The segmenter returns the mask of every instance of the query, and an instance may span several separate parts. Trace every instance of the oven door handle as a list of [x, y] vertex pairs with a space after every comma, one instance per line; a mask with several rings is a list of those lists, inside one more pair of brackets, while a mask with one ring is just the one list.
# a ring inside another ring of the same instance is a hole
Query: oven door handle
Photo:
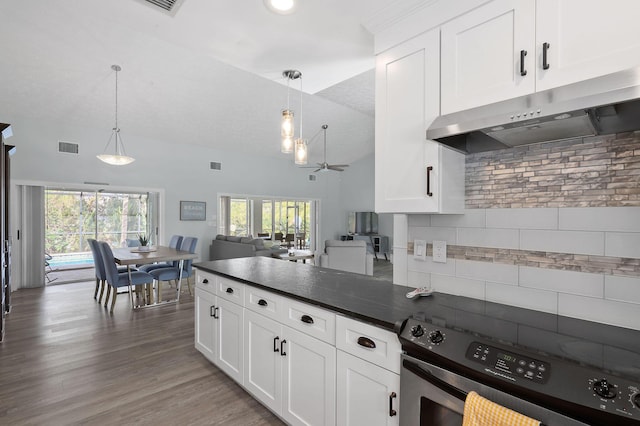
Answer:
[[402, 363], [403, 367], [436, 387], [450, 395], [455, 397], [461, 401], [465, 401], [468, 392], [461, 390], [437, 377], [430, 372], [422, 368], [417, 364], [405, 359]]

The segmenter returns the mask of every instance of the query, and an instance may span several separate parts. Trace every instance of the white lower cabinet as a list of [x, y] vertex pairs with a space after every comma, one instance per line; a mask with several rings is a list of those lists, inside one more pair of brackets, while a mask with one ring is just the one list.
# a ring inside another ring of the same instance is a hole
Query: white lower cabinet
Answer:
[[263, 404], [290, 425], [320, 426], [347, 425], [397, 425], [399, 396], [399, 342], [392, 332], [337, 315], [333, 312], [224, 278], [197, 270], [195, 297], [195, 347], [209, 360], [242, 386]]
[[283, 395], [284, 403], [282, 417], [292, 425], [335, 425], [336, 419], [336, 351], [335, 347], [283, 325], [283, 372]]
[[280, 345], [282, 330], [282, 325], [276, 321], [247, 309], [245, 313], [245, 351], [244, 366], [245, 372], [244, 387], [266, 406], [278, 415], [282, 415], [282, 361], [280, 351]]
[[244, 307], [232, 302], [216, 295], [215, 285], [210, 285], [217, 281], [215, 276], [198, 272], [196, 281], [195, 300], [195, 347], [209, 360], [235, 380], [242, 384], [244, 362], [243, 337]]
[[217, 310], [217, 349], [214, 363], [222, 370], [239, 383], [243, 383], [243, 360], [244, 356], [243, 343], [243, 328], [244, 308], [221, 298], [218, 298]]
[[215, 312], [216, 299], [215, 295], [196, 286], [195, 291], [195, 347], [211, 362], [215, 362], [217, 336], [216, 323], [214, 319]]
[[335, 425], [336, 351], [333, 346], [251, 311], [247, 310], [245, 314], [245, 388], [265, 405], [291, 425]]
[[400, 379], [399, 375], [376, 365], [339, 350], [337, 354], [337, 426], [385, 426], [398, 425], [398, 417]]

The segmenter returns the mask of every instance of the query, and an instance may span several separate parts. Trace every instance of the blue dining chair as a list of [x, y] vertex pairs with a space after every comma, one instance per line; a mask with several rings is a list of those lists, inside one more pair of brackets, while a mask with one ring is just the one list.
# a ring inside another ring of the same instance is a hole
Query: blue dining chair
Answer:
[[[144, 272], [149, 272], [156, 269], [160, 268], [169, 267], [178, 267], [180, 261], [173, 261], [169, 262], [161, 262], [153, 264], [143, 265], [137, 269]], [[179, 235], [173, 235], [170, 240], [169, 245], [170, 248], [178, 249], [181, 245], [183, 240], [183, 236]]]
[[106, 296], [104, 306], [107, 307], [109, 296], [113, 287], [113, 294], [110, 311], [112, 314], [115, 305], [118, 288], [128, 286], [130, 295], [133, 308], [133, 300], [132, 287], [153, 283], [154, 277], [148, 273], [139, 271], [123, 272], [119, 273], [112, 250], [107, 242], [100, 242], [98, 243], [103, 261], [106, 275], [106, 280], [109, 285]]
[[[149, 272], [158, 283], [158, 298], [160, 301], [161, 287], [161, 281], [167, 281], [178, 280], [180, 277], [179, 261], [178, 265], [174, 266], [159, 268]], [[185, 237], [182, 242], [179, 250], [187, 251], [190, 253], [195, 253], [198, 239], [194, 237]], [[192, 268], [192, 259], [183, 261], [182, 278], [186, 278], [190, 295], [191, 293], [191, 287], [189, 281], [193, 271]]]
[[[105, 286], [107, 278], [101, 253], [99, 246], [99, 242], [94, 239], [87, 239], [91, 250], [94, 263], [95, 272], [96, 280], [96, 285], [94, 295], [94, 300], [95, 298], [100, 304], [104, 293]], [[127, 272], [127, 266], [118, 266], [118, 273]], [[98, 290], [100, 287], [100, 293], [98, 298]]]

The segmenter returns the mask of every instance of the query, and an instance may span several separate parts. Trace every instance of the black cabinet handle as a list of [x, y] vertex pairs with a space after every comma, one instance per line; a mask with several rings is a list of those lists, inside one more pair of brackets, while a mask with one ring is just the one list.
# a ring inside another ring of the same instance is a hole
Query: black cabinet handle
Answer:
[[376, 345], [374, 341], [366, 337], [362, 336], [358, 338], [357, 343], [361, 346], [371, 349], [375, 349]]
[[268, 304], [264, 299], [260, 299], [257, 303], [258, 305], [263, 306], [267, 306]]
[[389, 416], [392, 417], [397, 415], [397, 411], [393, 409], [393, 399], [397, 397], [397, 396], [396, 392], [391, 392], [389, 396]]
[[275, 338], [274, 336], [273, 347], [273, 351], [275, 352], [279, 352], [279, 349], [277, 343], [279, 339], [279, 338], [277, 335]]
[[213, 312], [213, 316], [215, 319], [219, 319], [218, 312], [219, 308], [217, 307], [215, 307]]
[[301, 321], [308, 324], [314, 324], [314, 322], [313, 318], [306, 314], [301, 317]]
[[204, 284], [208, 284], [209, 280], [208, 282], [208, 278], [207, 280], [206, 278], [202, 280], [203, 285]]
[[286, 339], [285, 339], [280, 342], [280, 352], [281, 356], [286, 356], [286, 354], [284, 350], [284, 345], [287, 343]]
[[550, 49], [550, 44], [546, 42], [544, 43], [543, 44], [543, 67], [541, 67], [545, 70], [549, 69], [550, 65], [549, 66], [547, 54], [549, 47]]
[[226, 289], [226, 293], [231, 294], [235, 293], [234, 292], [233, 288], [229, 287]]
[[428, 166], [427, 169], [427, 196], [431, 197], [433, 194], [430, 189], [430, 176], [432, 169], [433, 171], [433, 166]]
[[521, 76], [525, 76], [527, 75], [527, 71], [525, 69], [524, 61], [527, 54], [527, 51], [525, 50], [521, 50], [520, 53], [520, 74]]
[[215, 306], [211, 306], [210, 309], [210, 316], [215, 318]]

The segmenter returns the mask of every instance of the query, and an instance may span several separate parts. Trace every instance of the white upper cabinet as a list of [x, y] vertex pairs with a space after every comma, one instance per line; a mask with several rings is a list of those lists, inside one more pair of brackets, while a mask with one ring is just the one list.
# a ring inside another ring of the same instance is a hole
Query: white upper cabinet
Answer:
[[[414, 38], [378, 55], [376, 61], [376, 129], [375, 152], [375, 208], [377, 212], [432, 213], [455, 213], [464, 210], [464, 156], [426, 139], [426, 129], [439, 114], [439, 70], [440, 66], [439, 31], [434, 30]], [[445, 180], [452, 175], [455, 168], [455, 181]], [[453, 159], [452, 164], [442, 163]]]
[[636, 24], [640, 13], [640, 2], [633, 0], [495, 0], [442, 25], [441, 59], [442, 63], [441, 90], [441, 113], [446, 114], [580, 81], [640, 65], [640, 27]]
[[[496, 0], [444, 24], [441, 28], [441, 51], [442, 69], [441, 84], [442, 92], [441, 113], [446, 114], [514, 97], [533, 92], [535, 83], [534, 69], [535, 57], [535, 2], [531, 0]], [[521, 50], [524, 61], [524, 72], [521, 73]]]
[[547, 61], [549, 67], [545, 71], [541, 65], [538, 69], [536, 91], [543, 90], [607, 74], [639, 65], [640, 61], [640, 3], [636, 0], [537, 0], [536, 9], [537, 57], [541, 61], [543, 44], [548, 42]]

